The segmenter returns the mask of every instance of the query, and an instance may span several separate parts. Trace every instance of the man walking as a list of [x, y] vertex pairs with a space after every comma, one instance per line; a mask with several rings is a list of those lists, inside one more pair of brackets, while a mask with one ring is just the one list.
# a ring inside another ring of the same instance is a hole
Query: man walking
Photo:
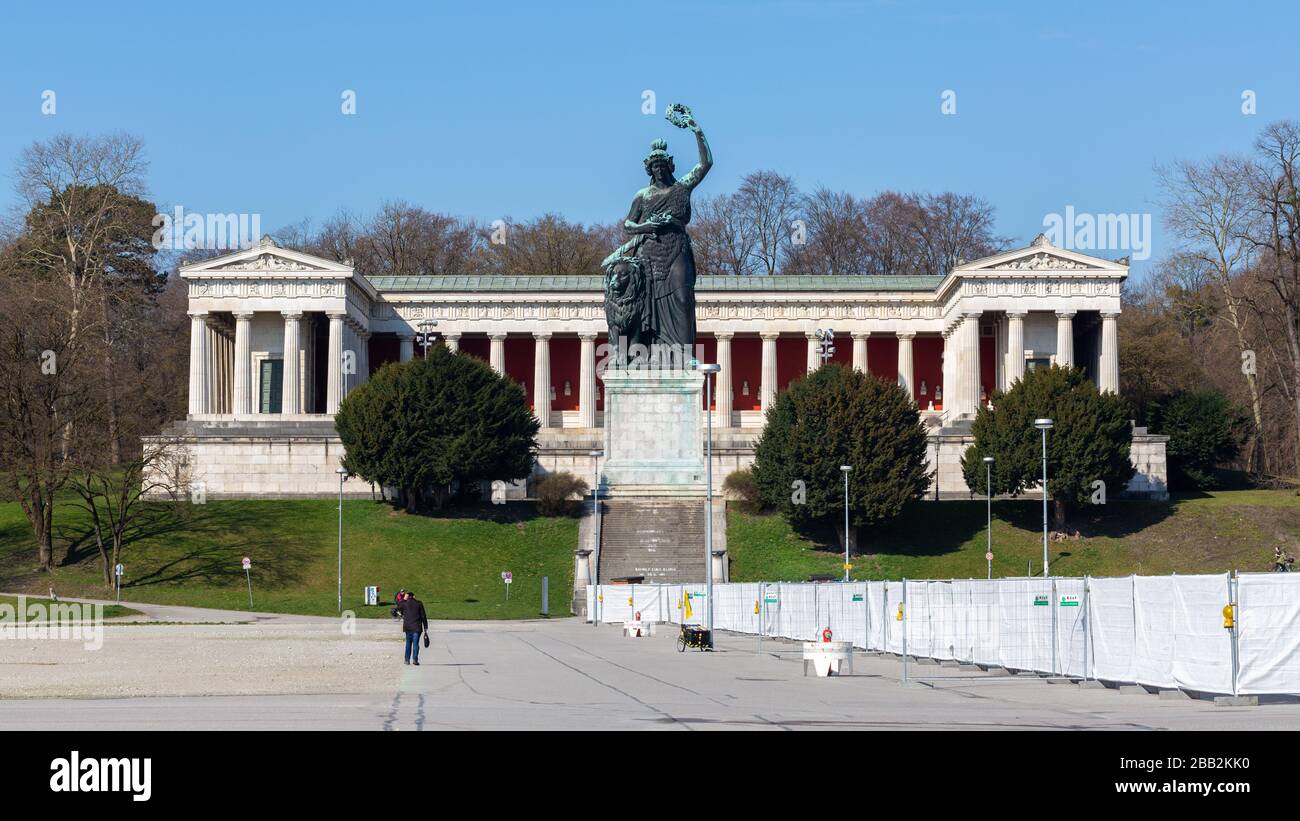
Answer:
[[423, 603], [410, 591], [406, 591], [405, 596], [397, 607], [401, 614], [405, 639], [404, 664], [419, 666], [418, 658], [422, 633], [427, 635], [428, 625], [427, 615]]

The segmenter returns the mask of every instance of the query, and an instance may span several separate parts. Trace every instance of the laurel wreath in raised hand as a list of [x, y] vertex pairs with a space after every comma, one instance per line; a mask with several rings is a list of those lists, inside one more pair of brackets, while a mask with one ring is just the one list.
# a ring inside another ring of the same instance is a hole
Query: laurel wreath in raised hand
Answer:
[[691, 111], [686, 105], [679, 103], [671, 103], [665, 111], [665, 118], [676, 127], [681, 128], [690, 128], [696, 125]]

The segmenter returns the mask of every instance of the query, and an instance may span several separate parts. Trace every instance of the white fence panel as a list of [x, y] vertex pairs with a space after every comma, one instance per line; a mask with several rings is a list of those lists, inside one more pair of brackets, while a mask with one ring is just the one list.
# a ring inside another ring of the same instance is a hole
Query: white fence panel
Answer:
[[886, 602], [885, 639], [885, 651], [901, 655], [904, 646], [903, 631], [906, 622], [897, 618], [903, 603], [904, 582], [888, 582], [886, 586], [885, 596]]
[[971, 612], [968, 619], [972, 633], [972, 659], [974, 663], [988, 665], [1000, 665], [1000, 639], [999, 594], [998, 581], [987, 581], [970, 583], [969, 597], [971, 601]]
[[1055, 580], [1055, 594], [1052, 606], [1055, 616], [1057, 673], [1073, 677], [1084, 677], [1087, 673], [1088, 645], [1085, 580], [1064, 578]]
[[1173, 671], [1173, 656], [1178, 620], [1174, 577], [1134, 577], [1135, 640], [1133, 675], [1136, 682], [1152, 686], [1172, 688], [1176, 686]]
[[1241, 574], [1237, 580], [1238, 606], [1237, 610], [1239, 661], [1238, 692], [1242, 694], [1300, 693], [1300, 574], [1291, 573]]
[[1093, 650], [1093, 677], [1115, 681], [1132, 681], [1134, 674], [1135, 631], [1134, 584], [1132, 577], [1120, 578], [1089, 578], [1089, 622], [1090, 640]]
[[884, 651], [887, 622], [890, 616], [885, 598], [885, 582], [867, 582], [866, 602], [869, 612], [869, 632], [866, 645], [868, 650], [879, 651]]
[[1220, 693], [1232, 693], [1232, 634], [1223, 627], [1222, 609], [1230, 600], [1230, 575], [1177, 576], [1174, 588], [1176, 617], [1172, 659], [1172, 677], [1179, 688]]
[[942, 660], [952, 660], [956, 658], [956, 617], [954, 595], [954, 583], [949, 581], [933, 581], [927, 583], [927, 596], [929, 600], [932, 614], [930, 636], [930, 656]]
[[[1071, 676], [1216, 693], [1234, 693], [1233, 632], [1223, 628], [1222, 609], [1233, 596], [1233, 580], [1227, 575], [1157, 577], [1024, 579], [833, 583], [752, 583], [715, 585], [714, 627], [719, 630], [811, 641], [829, 627], [836, 638], [867, 649]], [[1300, 694], [1300, 575], [1250, 574], [1237, 578], [1237, 692], [1244, 694]], [[645, 621], [681, 623], [689, 596], [687, 624], [702, 625], [706, 619], [704, 584], [682, 585], [605, 585], [587, 588], [588, 612], [610, 624], [632, 620], [638, 612]]]
[[1052, 640], [1051, 581], [1040, 579], [1007, 579], [996, 581], [998, 592], [999, 663], [1009, 669], [1050, 672], [1053, 665]]

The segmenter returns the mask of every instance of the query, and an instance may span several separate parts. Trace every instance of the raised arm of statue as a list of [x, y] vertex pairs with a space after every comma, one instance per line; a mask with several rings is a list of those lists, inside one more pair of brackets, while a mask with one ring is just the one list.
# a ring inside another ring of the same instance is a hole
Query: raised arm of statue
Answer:
[[703, 180], [713, 165], [713, 160], [710, 148], [702, 129], [692, 119], [689, 126], [696, 136], [699, 155], [699, 161], [680, 182], [688, 188], [693, 189]]

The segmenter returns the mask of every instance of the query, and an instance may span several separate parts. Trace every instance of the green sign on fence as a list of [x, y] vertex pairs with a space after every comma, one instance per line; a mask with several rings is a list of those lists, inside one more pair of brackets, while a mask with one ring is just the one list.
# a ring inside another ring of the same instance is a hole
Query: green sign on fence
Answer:
[[1077, 595], [1062, 595], [1060, 598], [1060, 606], [1065, 607], [1076, 607], [1080, 605], [1080, 597]]
[[863, 594], [853, 594], [852, 599], [853, 602], [860, 602], [864, 600]]
[[1048, 606], [1050, 603], [1050, 596], [1043, 594], [1045, 595], [1035, 595], [1033, 602], [1033, 606]]

